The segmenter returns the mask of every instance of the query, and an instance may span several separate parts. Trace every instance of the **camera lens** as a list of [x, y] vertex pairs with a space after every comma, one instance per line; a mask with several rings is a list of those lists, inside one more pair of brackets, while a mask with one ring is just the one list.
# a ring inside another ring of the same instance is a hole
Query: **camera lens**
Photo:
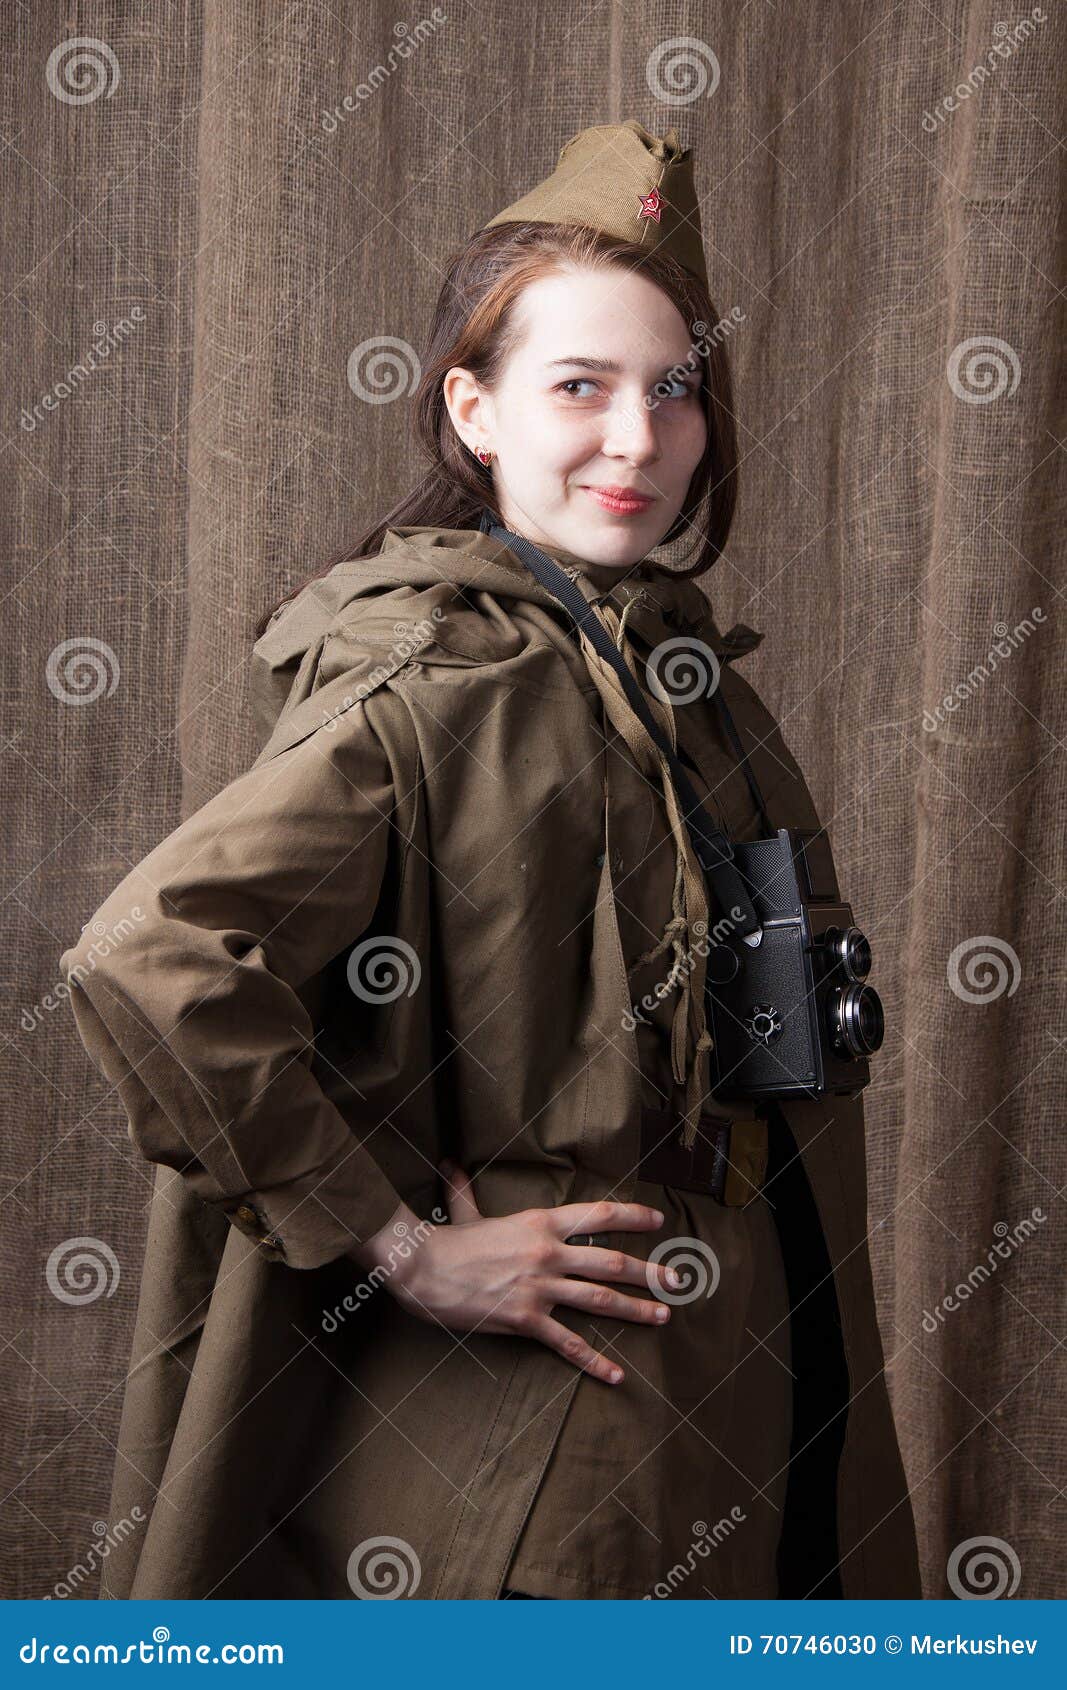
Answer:
[[869, 1056], [881, 1046], [884, 1036], [884, 1010], [879, 996], [872, 986], [853, 984], [832, 995], [830, 1002], [834, 1042], [846, 1055], [856, 1058]]
[[865, 980], [870, 971], [872, 958], [870, 944], [867, 938], [857, 927], [848, 928], [846, 937], [847, 947], [845, 961], [846, 970], [850, 978], [857, 981]]
[[848, 980], [859, 982], [866, 978], [871, 966], [871, 947], [865, 935], [855, 925], [844, 928], [830, 926], [825, 929], [821, 936], [821, 942], [829, 952], [829, 966], [840, 969]]

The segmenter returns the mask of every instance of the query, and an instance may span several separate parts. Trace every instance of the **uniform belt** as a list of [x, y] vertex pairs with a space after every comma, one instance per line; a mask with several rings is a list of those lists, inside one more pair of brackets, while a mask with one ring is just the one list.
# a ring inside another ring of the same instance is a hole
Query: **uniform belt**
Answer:
[[718, 1114], [706, 1113], [698, 1117], [696, 1139], [690, 1150], [680, 1143], [681, 1119], [674, 1110], [644, 1107], [641, 1120], [640, 1159], [636, 1177], [707, 1195], [728, 1206], [745, 1206], [758, 1195], [765, 1178], [768, 1156], [767, 1120], [755, 1115], [742, 1116], [732, 1120]]
[[[767, 1119], [753, 1115], [732, 1119], [709, 1113], [698, 1116], [696, 1140], [691, 1150], [680, 1144], [681, 1119], [675, 1111], [645, 1107], [642, 1111], [640, 1133], [640, 1159], [636, 1172], [637, 1178], [707, 1195], [727, 1206], [744, 1207], [758, 1196], [766, 1176], [769, 1146]], [[573, 1234], [564, 1241], [574, 1245], [603, 1244], [608, 1234]]]

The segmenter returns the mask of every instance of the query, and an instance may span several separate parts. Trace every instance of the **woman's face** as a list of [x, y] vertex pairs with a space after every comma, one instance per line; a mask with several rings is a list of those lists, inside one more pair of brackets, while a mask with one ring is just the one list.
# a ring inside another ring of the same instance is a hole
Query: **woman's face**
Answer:
[[[505, 525], [537, 543], [559, 546], [592, 563], [624, 567], [638, 562], [665, 537], [678, 515], [706, 443], [706, 423], [699, 390], [704, 368], [681, 314], [660, 288], [641, 274], [619, 268], [559, 273], [529, 285], [515, 306], [519, 339], [493, 392], [482, 389], [469, 373], [454, 368], [445, 379], [445, 396], [453, 422], [468, 446], [487, 445], [495, 452], [491, 472]], [[627, 510], [595, 495], [604, 489], [626, 490], [647, 500]]]

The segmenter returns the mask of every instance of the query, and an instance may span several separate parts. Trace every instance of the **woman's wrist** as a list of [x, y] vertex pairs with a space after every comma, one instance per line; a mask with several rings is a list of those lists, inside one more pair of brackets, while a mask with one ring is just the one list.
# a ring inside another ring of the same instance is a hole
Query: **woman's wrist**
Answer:
[[412, 1230], [420, 1225], [419, 1219], [406, 1202], [402, 1202], [386, 1224], [367, 1240], [353, 1244], [345, 1254], [367, 1270], [388, 1264], [393, 1275], [400, 1278], [407, 1263], [403, 1258], [396, 1258], [394, 1254], [398, 1239], [410, 1237]]

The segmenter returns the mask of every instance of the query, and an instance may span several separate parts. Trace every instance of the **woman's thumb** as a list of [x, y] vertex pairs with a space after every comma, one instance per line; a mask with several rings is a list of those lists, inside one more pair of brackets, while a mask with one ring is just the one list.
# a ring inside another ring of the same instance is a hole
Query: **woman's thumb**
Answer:
[[438, 1165], [445, 1182], [450, 1218], [455, 1223], [481, 1217], [477, 1204], [470, 1179], [466, 1172], [450, 1158], [445, 1158]]

